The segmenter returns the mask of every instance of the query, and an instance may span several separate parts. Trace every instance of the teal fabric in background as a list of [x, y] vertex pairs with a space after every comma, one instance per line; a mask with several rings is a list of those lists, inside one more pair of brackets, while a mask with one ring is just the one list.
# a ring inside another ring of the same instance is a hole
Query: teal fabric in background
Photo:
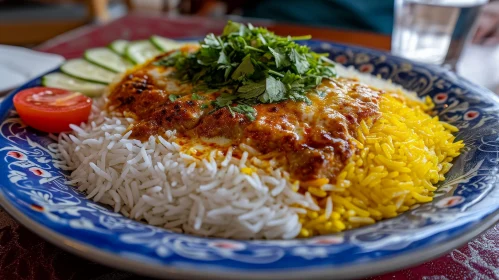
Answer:
[[278, 21], [320, 26], [328, 26], [338, 28], [369, 31], [379, 33], [390, 34], [392, 30], [394, 15], [394, 0], [260, 0], [247, 5], [244, 10], [244, 16], [270, 19]]

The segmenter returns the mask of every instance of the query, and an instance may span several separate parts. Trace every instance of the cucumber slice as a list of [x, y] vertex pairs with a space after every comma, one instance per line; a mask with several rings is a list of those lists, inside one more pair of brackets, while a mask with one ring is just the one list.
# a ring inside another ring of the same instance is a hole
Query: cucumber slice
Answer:
[[113, 51], [120, 55], [124, 55], [125, 53], [125, 51], [129, 43], [129, 41], [123, 40], [115, 40], [117, 41], [113, 41], [108, 47]]
[[102, 95], [106, 87], [105, 85], [89, 82], [72, 77], [62, 73], [52, 73], [45, 75], [42, 79], [42, 85], [44, 86], [60, 88], [68, 90], [82, 93], [90, 97], [96, 97]]
[[88, 61], [114, 72], [118, 73], [125, 72], [129, 68], [133, 67], [133, 64], [123, 58], [117, 54], [106, 48], [96, 48], [85, 51], [84, 58]]
[[197, 41], [177, 41], [167, 38], [155, 35], [153, 35], [149, 40], [159, 49], [164, 52], [167, 52], [175, 49], [179, 49], [181, 47], [186, 45], [199, 44], [199, 42]]
[[137, 64], [141, 64], [150, 59], [161, 53], [149, 40], [142, 40], [140, 41], [135, 41], [130, 43], [126, 49], [125, 54], [130, 60]]
[[75, 59], [65, 62], [61, 67], [61, 71], [71, 76], [88, 81], [93, 82], [105, 84], [111, 83], [116, 76], [116, 73], [110, 71], [95, 65], [85, 60], [81, 59]]
[[164, 52], [167, 52], [171, 50], [177, 49], [182, 45], [178, 42], [164, 37], [153, 35], [149, 40], [159, 49]]

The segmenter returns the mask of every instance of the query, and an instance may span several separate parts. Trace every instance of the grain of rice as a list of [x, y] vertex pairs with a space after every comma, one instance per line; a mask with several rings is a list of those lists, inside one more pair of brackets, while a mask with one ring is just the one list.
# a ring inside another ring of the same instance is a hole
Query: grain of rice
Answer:
[[241, 168], [245, 166], [246, 162], [247, 159], [249, 154], [248, 153], [247, 151], [244, 151], [239, 162], [239, 167]]
[[325, 218], [328, 219], [330, 218], [332, 212], [333, 206], [332, 200], [330, 196], [328, 196], [326, 202], [325, 214]]
[[115, 203], [114, 211], [117, 212], [119, 212], [121, 207], [121, 199], [117, 192], [113, 190], [110, 190], [109, 193], [112, 197]]

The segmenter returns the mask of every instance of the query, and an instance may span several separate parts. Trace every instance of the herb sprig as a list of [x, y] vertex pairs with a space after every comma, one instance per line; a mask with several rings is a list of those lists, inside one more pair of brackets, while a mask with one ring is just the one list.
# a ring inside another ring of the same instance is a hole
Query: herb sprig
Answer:
[[297, 40], [308, 40], [311, 36], [289, 37], [278, 36], [264, 28], [241, 24], [229, 21], [225, 27], [221, 36], [210, 34], [203, 39], [199, 51], [192, 53], [175, 52], [155, 63], [158, 65], [175, 66], [177, 70], [176, 74], [180, 79], [192, 82], [207, 89], [218, 89], [224, 87], [230, 89], [217, 97], [212, 103], [215, 109], [227, 107], [230, 112], [242, 113], [252, 120], [256, 118], [256, 111], [252, 106], [263, 103], [275, 103], [287, 100], [311, 103], [306, 94], [319, 85], [323, 78], [335, 76], [334, 66], [332, 61], [327, 58], [327, 54], [319, 54], [311, 51], [309, 47], [296, 43]]

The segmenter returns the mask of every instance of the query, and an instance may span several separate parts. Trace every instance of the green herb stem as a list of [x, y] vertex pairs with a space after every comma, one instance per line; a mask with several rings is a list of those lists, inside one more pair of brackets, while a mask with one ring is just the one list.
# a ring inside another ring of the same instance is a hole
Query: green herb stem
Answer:
[[264, 53], [265, 53], [265, 51], [251, 46], [247, 45], [243, 48], [250, 50], [259, 52]]
[[289, 37], [291, 38], [291, 40], [295, 41], [308, 40], [309, 40], [313, 37], [310, 35], [305, 35], [301, 36], [293, 36]]
[[269, 74], [272, 74], [282, 78], [284, 77], [284, 74], [278, 72], [271, 69], [269, 69], [267, 70]]

